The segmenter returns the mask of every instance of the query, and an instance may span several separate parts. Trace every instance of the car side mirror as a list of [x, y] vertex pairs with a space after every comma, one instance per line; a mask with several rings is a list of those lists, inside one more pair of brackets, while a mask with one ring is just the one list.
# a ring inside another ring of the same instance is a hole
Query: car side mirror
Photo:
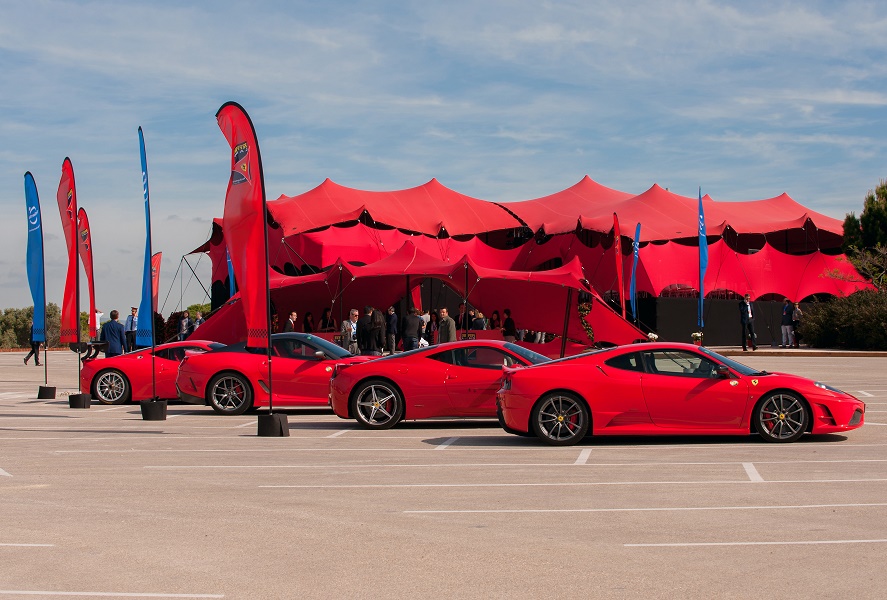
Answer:
[[319, 350], [314, 353], [314, 355], [315, 357], [322, 360], [323, 359], [326, 357], [325, 353], [322, 351]]
[[725, 365], [718, 365], [715, 372], [717, 378], [729, 378], [730, 374], [729, 368]]

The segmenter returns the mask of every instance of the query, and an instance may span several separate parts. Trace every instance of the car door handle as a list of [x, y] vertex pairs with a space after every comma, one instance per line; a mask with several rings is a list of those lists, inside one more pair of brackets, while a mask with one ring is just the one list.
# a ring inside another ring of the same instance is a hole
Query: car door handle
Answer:
[[458, 376], [449, 374], [447, 375], [447, 379], [458, 379]]

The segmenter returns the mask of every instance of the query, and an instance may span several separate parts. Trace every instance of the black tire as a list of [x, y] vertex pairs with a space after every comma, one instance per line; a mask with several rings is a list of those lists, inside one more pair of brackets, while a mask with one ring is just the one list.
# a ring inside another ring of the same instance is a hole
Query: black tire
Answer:
[[224, 415], [241, 415], [253, 406], [253, 393], [250, 385], [246, 378], [238, 373], [226, 372], [214, 376], [207, 387], [207, 401], [216, 413]]
[[779, 443], [787, 443], [796, 441], [807, 431], [810, 417], [810, 412], [805, 402], [796, 394], [789, 392], [775, 392], [763, 397], [756, 407], [753, 416], [755, 430], [765, 441]]
[[560, 392], [554, 392], [545, 395], [537, 401], [531, 414], [531, 425], [535, 434], [548, 445], [563, 446], [576, 444], [584, 438], [588, 431], [590, 424], [590, 414], [585, 404], [579, 398], [572, 394]]
[[385, 429], [390, 429], [402, 419], [404, 414], [404, 402], [403, 397], [398, 388], [388, 381], [375, 379], [366, 381], [360, 384], [355, 390], [352, 401], [352, 415], [361, 427], [380, 430]]
[[120, 371], [116, 369], [107, 369], [98, 373], [93, 379], [92, 388], [91, 392], [93, 397], [103, 404], [122, 404], [128, 402], [131, 398], [131, 387], [130, 383], [124, 374]]

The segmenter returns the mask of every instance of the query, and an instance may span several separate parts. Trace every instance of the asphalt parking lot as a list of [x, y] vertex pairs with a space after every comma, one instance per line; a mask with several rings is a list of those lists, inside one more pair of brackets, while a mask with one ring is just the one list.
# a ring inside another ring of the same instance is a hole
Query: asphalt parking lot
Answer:
[[887, 363], [883, 358], [750, 355], [738, 359], [757, 368], [808, 375], [851, 392], [867, 402], [866, 426], [845, 435], [809, 436], [792, 445], [772, 445], [749, 438], [594, 439], [576, 447], [554, 448], [504, 433], [494, 421], [437, 421], [405, 424], [386, 432], [363, 431], [325, 411], [289, 411], [290, 438], [257, 438], [256, 416], [220, 417], [205, 407], [171, 404], [166, 422], [142, 421], [137, 405], [93, 406], [87, 410], [69, 409], [65, 394], [76, 391], [76, 364], [73, 353], [50, 353], [50, 382], [60, 389], [55, 401], [35, 399], [44, 370], [22, 365], [22, 353], [0, 353], [0, 598], [28, 597], [143, 598], [757, 598], [762, 597], [885, 598], [887, 584]]

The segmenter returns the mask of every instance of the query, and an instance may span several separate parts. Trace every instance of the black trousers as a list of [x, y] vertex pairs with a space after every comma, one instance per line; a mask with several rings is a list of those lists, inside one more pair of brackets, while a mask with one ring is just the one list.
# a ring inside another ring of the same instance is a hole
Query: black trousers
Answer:
[[30, 344], [31, 348], [30, 352], [26, 356], [24, 360], [26, 362], [33, 356], [34, 356], [36, 364], [40, 365], [39, 358], [40, 342], [31, 342]]
[[756, 336], [754, 328], [754, 321], [750, 320], [741, 324], [742, 330], [742, 348], [747, 351], [747, 338], [751, 340], [751, 344], [753, 349], [757, 348], [756, 340]]
[[135, 348], [136, 331], [126, 331], [125, 334], [126, 345], [127, 347], [123, 350], [126, 352], [132, 352]]

